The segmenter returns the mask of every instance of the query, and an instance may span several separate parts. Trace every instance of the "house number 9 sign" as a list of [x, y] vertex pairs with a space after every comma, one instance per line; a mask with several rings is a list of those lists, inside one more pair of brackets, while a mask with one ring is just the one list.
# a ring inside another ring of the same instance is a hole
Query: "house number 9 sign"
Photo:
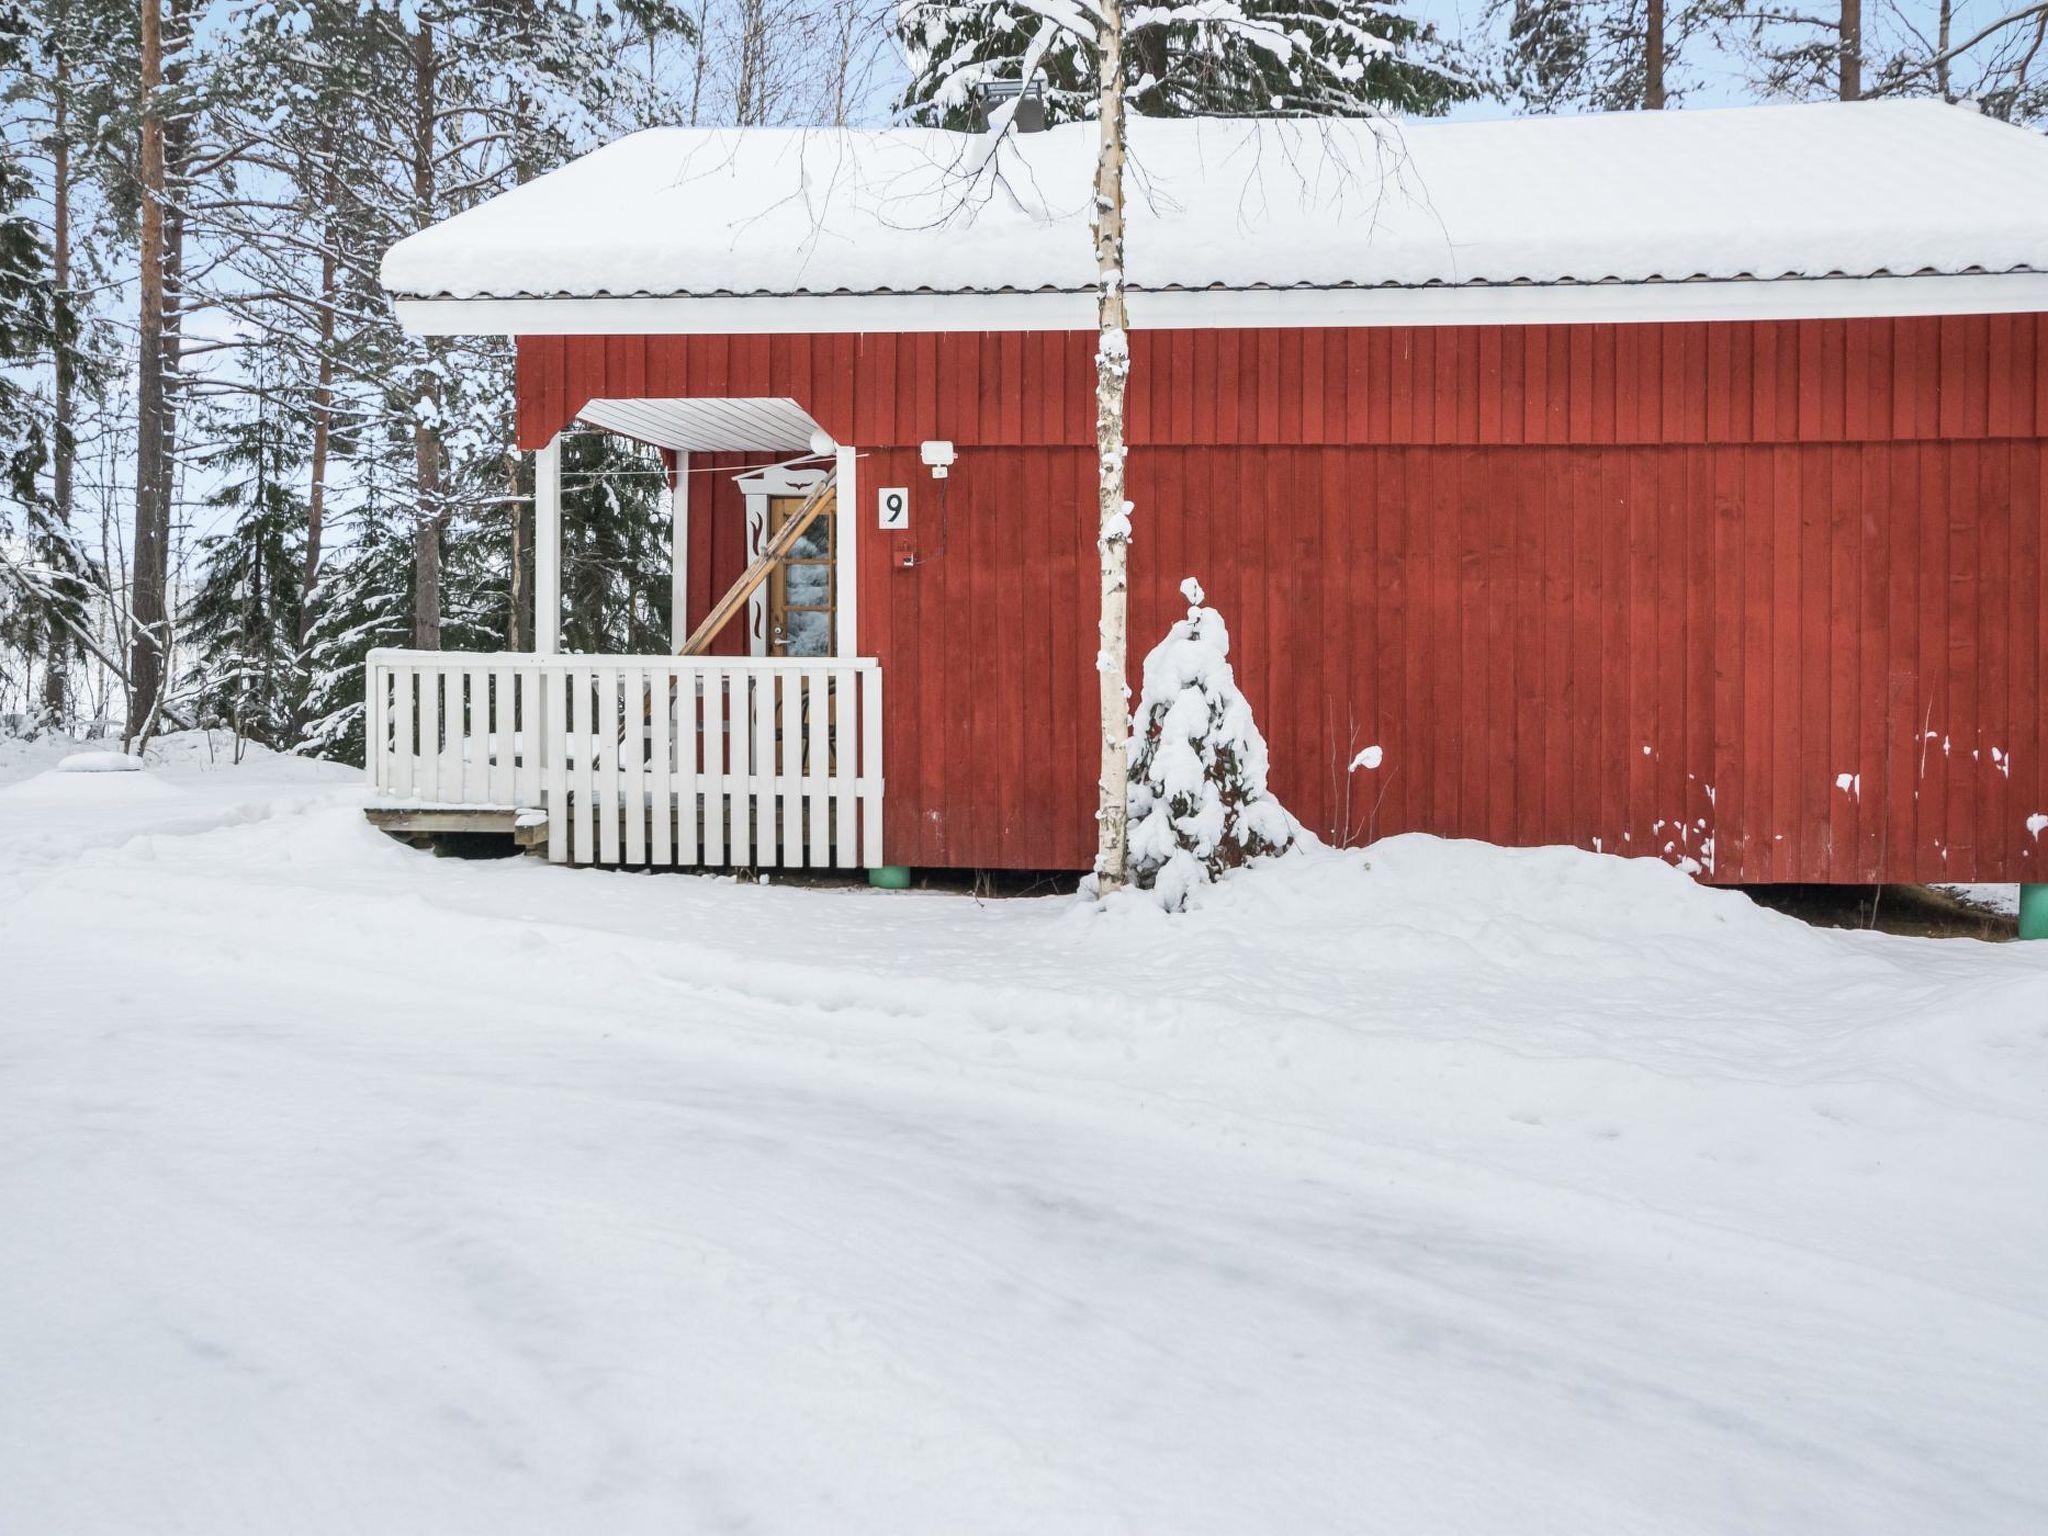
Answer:
[[909, 525], [909, 513], [908, 490], [904, 487], [885, 487], [878, 490], [878, 525], [883, 530], [906, 530]]

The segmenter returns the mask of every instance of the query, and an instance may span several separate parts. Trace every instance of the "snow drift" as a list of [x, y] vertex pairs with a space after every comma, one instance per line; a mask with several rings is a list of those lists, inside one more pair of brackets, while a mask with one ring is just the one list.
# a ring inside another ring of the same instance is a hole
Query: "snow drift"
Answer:
[[1399, 837], [1355, 853], [1311, 852], [1232, 873], [1193, 912], [806, 888], [425, 858], [365, 828], [356, 783], [271, 759], [236, 771], [158, 764], [177, 798], [121, 815], [0, 796], [0, 1219], [19, 1241], [0, 1274], [0, 1483], [23, 1530], [1181, 1532], [2036, 1532], [2048, 1526], [2048, 1328], [2037, 1301], [2048, 1283], [2048, 949], [1814, 931], [1650, 861]]

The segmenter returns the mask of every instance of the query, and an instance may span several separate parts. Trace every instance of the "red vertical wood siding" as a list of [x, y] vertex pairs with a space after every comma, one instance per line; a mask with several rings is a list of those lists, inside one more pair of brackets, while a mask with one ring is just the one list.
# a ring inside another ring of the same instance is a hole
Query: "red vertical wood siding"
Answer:
[[[2040, 568], [2048, 519], [2048, 316], [1736, 324], [1141, 333], [1134, 337], [1132, 646], [1139, 655], [1179, 612], [1178, 581], [1196, 574], [1230, 623], [1237, 674], [1272, 744], [1274, 787], [1322, 835], [1350, 841], [1407, 829], [1691, 859], [1716, 881], [2034, 880], [2044, 854], [2025, 821], [2048, 806], [2039, 688], [2048, 669], [2048, 585]], [[918, 865], [1077, 868], [1092, 855], [1094, 572], [1089, 334], [521, 339], [520, 432], [530, 447], [604, 395], [787, 394], [864, 454], [862, 486], [913, 486], [913, 532], [882, 536], [862, 506], [862, 642], [886, 667], [889, 857]], [[738, 494], [701, 454], [692, 460], [692, 600], [700, 612], [744, 565]], [[952, 437], [961, 457], [942, 489], [917, 462], [918, 441]], [[1377, 773], [1347, 767], [1368, 744], [1385, 753]]]

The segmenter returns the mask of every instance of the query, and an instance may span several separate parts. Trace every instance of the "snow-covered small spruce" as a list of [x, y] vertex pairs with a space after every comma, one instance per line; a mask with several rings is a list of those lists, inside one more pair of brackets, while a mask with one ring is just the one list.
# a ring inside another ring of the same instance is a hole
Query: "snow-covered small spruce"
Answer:
[[1135, 884], [1151, 891], [1167, 911], [1183, 911], [1196, 888], [1214, 882], [1228, 869], [1284, 852], [1296, 843], [1299, 826], [1267, 788], [1268, 752], [1249, 705], [1237, 687], [1228, 658], [1229, 632], [1219, 612], [1204, 605], [1200, 583], [1191, 577], [1180, 586], [1191, 607], [1144, 662], [1142, 696], [1134, 717], [1130, 751], [1130, 871]]

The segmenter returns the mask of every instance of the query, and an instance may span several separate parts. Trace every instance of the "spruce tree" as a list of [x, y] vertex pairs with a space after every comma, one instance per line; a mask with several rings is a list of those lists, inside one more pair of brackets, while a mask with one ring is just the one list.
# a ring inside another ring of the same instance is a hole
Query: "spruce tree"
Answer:
[[408, 486], [381, 484], [381, 467], [372, 463], [363, 499], [347, 519], [337, 554], [324, 563], [315, 590], [317, 613], [305, 645], [306, 697], [299, 740], [302, 751], [357, 764], [364, 762], [366, 659], [372, 649], [408, 646], [411, 637], [413, 542]]
[[569, 652], [645, 654], [669, 649], [670, 531], [664, 508], [661, 461], [640, 449], [602, 433], [575, 433], [564, 439], [562, 512], [564, 621], [561, 643]]
[[261, 412], [254, 418], [229, 427], [225, 444], [206, 460], [206, 468], [220, 479], [207, 504], [216, 515], [227, 514], [228, 528], [202, 540], [203, 574], [183, 614], [182, 637], [197, 669], [198, 712], [204, 725], [226, 725], [237, 735], [279, 750], [292, 744], [302, 690], [298, 615], [306, 513], [296, 482], [297, 460], [278, 425]]
[[1152, 891], [1166, 910], [1181, 911], [1200, 887], [1218, 880], [1230, 868], [1287, 851], [1297, 841], [1298, 825], [1267, 788], [1268, 752], [1249, 705], [1237, 687], [1228, 658], [1230, 636], [1219, 612], [1203, 605], [1203, 588], [1191, 577], [1180, 588], [1191, 606], [1144, 662], [1142, 694], [1133, 719], [1130, 752], [1130, 874], [1135, 885]]

